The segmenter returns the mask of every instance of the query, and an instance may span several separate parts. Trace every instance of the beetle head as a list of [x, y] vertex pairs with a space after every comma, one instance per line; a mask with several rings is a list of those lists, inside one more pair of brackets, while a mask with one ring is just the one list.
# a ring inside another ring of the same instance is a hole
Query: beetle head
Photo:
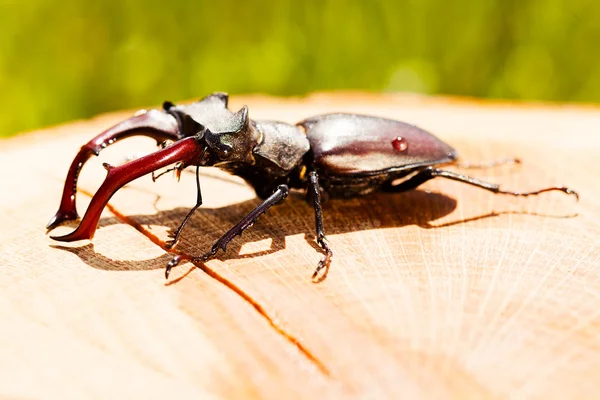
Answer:
[[228, 95], [224, 93], [215, 93], [189, 105], [175, 106], [167, 102], [164, 106], [166, 111], [176, 117], [179, 123], [182, 137], [195, 136], [204, 141], [208, 148], [209, 157], [207, 159], [207, 164], [216, 165], [227, 163], [254, 163], [252, 151], [259, 141], [259, 134], [248, 116], [248, 109], [246, 105], [234, 114], [227, 107]]
[[210, 150], [218, 159], [215, 164], [234, 162], [247, 163], [253, 163], [254, 159], [252, 153], [254, 148], [258, 142], [258, 132], [252, 125], [248, 117], [248, 108], [245, 106], [234, 114], [232, 119], [225, 130], [215, 131], [207, 127], [204, 136]]

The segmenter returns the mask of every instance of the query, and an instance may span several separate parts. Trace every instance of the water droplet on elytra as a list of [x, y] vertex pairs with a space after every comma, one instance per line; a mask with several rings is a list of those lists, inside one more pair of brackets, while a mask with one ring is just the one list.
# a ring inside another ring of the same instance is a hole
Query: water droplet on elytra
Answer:
[[408, 147], [408, 144], [405, 138], [399, 136], [392, 141], [392, 146], [393, 144], [394, 149], [400, 152], [406, 151]]

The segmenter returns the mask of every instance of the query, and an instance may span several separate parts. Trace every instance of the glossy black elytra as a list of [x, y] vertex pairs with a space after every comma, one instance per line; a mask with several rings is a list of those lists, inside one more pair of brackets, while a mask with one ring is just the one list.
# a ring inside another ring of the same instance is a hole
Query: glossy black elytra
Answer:
[[[550, 187], [530, 192], [513, 192], [501, 190], [499, 186], [435, 167], [440, 165], [456, 163], [457, 155], [455, 150], [431, 134], [415, 126], [397, 121], [369, 116], [350, 114], [328, 114], [307, 119], [295, 125], [272, 121], [254, 121], [248, 118], [248, 108], [244, 107], [235, 113], [227, 110], [228, 94], [214, 93], [192, 104], [176, 106], [167, 101], [162, 110], [143, 112], [108, 129], [83, 146], [73, 161], [68, 172], [59, 209], [46, 227], [49, 231], [66, 221], [78, 219], [75, 201], [77, 181], [81, 168], [92, 155], [98, 155], [102, 149], [126, 137], [140, 135], [153, 138], [163, 147], [154, 153], [115, 167], [104, 164], [109, 174], [95, 195], [78, 227], [68, 235], [51, 237], [60, 241], [73, 241], [93, 238], [102, 210], [113, 194], [121, 187], [137, 178], [173, 164], [178, 172], [189, 166], [196, 166], [197, 201], [173, 235], [169, 247], [175, 246], [186, 223], [202, 202], [198, 171], [200, 166], [215, 166], [244, 178], [264, 201], [221, 237], [204, 256], [192, 257], [191, 261], [207, 261], [251, 225], [272, 206], [285, 200], [290, 189], [305, 190], [315, 212], [316, 240], [325, 253], [313, 274], [313, 278], [330, 263], [333, 254], [325, 238], [322, 220], [321, 196], [342, 197], [362, 196], [376, 191], [399, 192], [410, 190], [437, 176], [458, 181], [496, 193], [517, 196], [527, 196], [555, 190], [579, 197], [574, 190], [562, 186]], [[183, 256], [175, 256], [167, 265], [165, 275], [182, 260]]]

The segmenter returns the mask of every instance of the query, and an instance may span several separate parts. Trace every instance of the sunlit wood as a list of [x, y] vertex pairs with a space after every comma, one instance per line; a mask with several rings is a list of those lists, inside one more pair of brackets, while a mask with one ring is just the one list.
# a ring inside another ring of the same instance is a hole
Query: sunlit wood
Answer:
[[[507, 189], [531, 190], [563, 183], [580, 191], [581, 202], [559, 192], [519, 199], [491, 194], [453, 181], [434, 180], [410, 193], [328, 202], [324, 208], [325, 230], [335, 255], [327, 279], [316, 285], [309, 279], [321, 255], [314, 243], [314, 218], [310, 207], [299, 194], [269, 212], [201, 271], [186, 263], [173, 270], [169, 281], [164, 281], [164, 266], [170, 257], [148, 237], [166, 238], [168, 229], [175, 229], [195, 200], [193, 174], [184, 173], [179, 184], [169, 173], [153, 183], [148, 176], [124, 188], [110, 201], [114, 210], [141, 225], [141, 232], [106, 210], [93, 242], [66, 244], [50, 241], [43, 228], [57, 208], [67, 167], [78, 148], [97, 132], [131, 113], [112, 114], [53, 128], [0, 142], [1, 193], [0, 200], [0, 322], [0, 397], [29, 398], [336, 398], [349, 395], [358, 398], [597, 398], [600, 388], [600, 179], [596, 175], [600, 153], [600, 108], [492, 103], [415, 96], [341, 93], [282, 100], [263, 96], [231, 97], [232, 110], [248, 104], [252, 119], [268, 118], [294, 122], [319, 113], [342, 111], [368, 113], [408, 121], [432, 132], [458, 149], [464, 161], [473, 163], [514, 156], [523, 164], [465, 171], [472, 176], [502, 184]], [[216, 239], [257, 203], [252, 191], [238, 179], [208, 168], [200, 176], [205, 202], [183, 232], [180, 250], [202, 255]], [[100, 158], [113, 164], [155, 148], [151, 140], [131, 139], [104, 151]], [[81, 175], [80, 188], [93, 193], [106, 174], [99, 160], [92, 160]], [[80, 214], [90, 199], [81, 194]]]

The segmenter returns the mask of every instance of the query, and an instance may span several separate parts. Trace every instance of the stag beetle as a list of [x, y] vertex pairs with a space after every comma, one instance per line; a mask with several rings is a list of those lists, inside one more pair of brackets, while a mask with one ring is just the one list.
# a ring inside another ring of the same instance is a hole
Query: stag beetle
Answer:
[[[142, 135], [155, 139], [162, 149], [119, 166], [104, 165], [108, 172], [105, 180], [95, 195], [78, 227], [72, 232], [63, 236], [50, 236], [57, 241], [73, 241], [93, 238], [102, 211], [113, 194], [124, 185], [142, 176], [158, 170], [176, 164], [171, 169], [179, 173], [188, 166], [196, 166], [197, 201], [176, 230], [167, 248], [175, 247], [186, 223], [202, 202], [198, 172], [200, 166], [214, 166], [241, 177], [249, 183], [263, 201], [220, 238], [205, 255], [191, 258], [193, 262], [204, 262], [213, 257], [220, 247], [224, 251], [231, 240], [248, 228], [271, 207], [285, 200], [290, 189], [304, 190], [315, 211], [316, 239], [324, 254], [313, 274], [313, 279], [329, 264], [333, 254], [325, 238], [322, 219], [321, 195], [346, 198], [366, 195], [377, 191], [401, 192], [413, 189], [433, 178], [441, 177], [465, 183], [494, 193], [518, 196], [527, 196], [555, 190], [579, 197], [574, 190], [559, 185], [530, 192], [513, 192], [501, 190], [499, 185], [482, 181], [465, 175], [437, 168], [441, 164], [456, 164], [458, 156], [454, 149], [423, 129], [403, 122], [370, 116], [338, 113], [316, 116], [293, 125], [274, 121], [254, 121], [249, 118], [247, 106], [234, 113], [228, 109], [228, 94], [214, 93], [192, 104], [179, 106], [165, 101], [162, 110], [143, 112], [108, 129], [83, 146], [73, 161], [68, 172], [59, 209], [46, 227], [49, 231], [66, 221], [78, 219], [75, 201], [78, 175], [85, 162], [93, 155], [98, 155], [103, 148], [129, 136]], [[170, 269], [186, 258], [178, 254], [167, 264], [165, 275], [168, 279]]]

